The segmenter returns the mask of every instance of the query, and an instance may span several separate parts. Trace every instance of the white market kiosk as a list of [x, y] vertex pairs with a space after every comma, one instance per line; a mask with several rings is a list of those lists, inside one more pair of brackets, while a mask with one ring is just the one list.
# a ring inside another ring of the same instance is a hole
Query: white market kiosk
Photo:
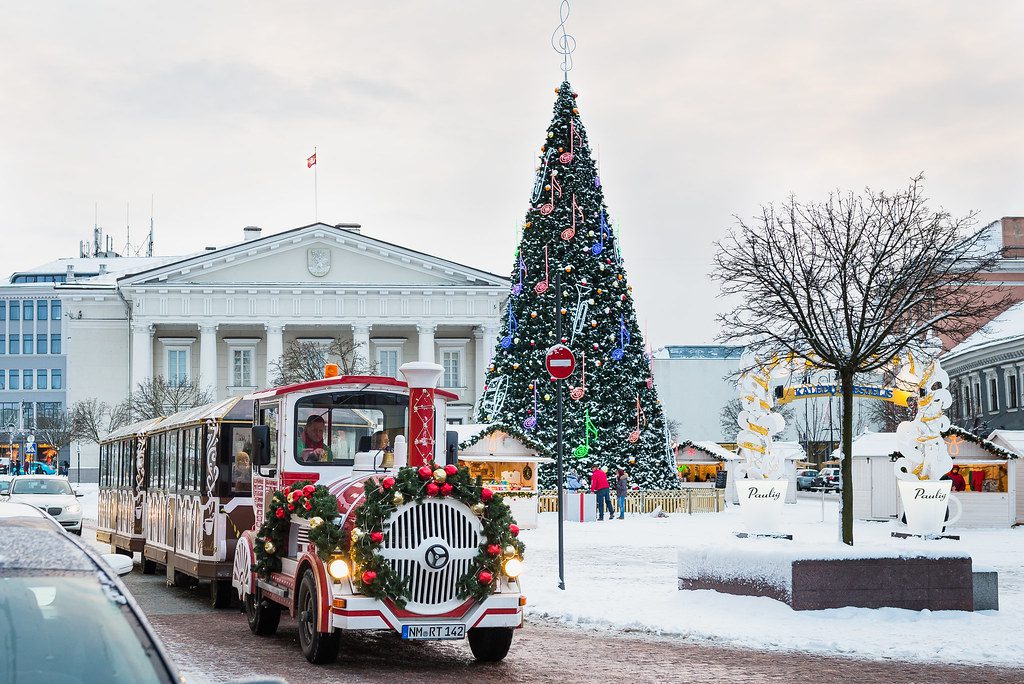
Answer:
[[458, 452], [459, 464], [468, 468], [472, 477], [480, 476], [485, 486], [498, 493], [502, 494], [519, 526], [523, 528], [536, 528], [538, 516], [538, 468], [539, 464], [554, 463], [553, 459], [541, 456], [518, 439], [495, 427], [484, 424], [465, 424], [448, 426], [457, 432], [460, 445], [467, 445]]
[[[961, 502], [964, 511], [956, 527], [1000, 527], [1012, 525], [1022, 519], [1020, 488], [1019, 456], [1003, 438], [1003, 444], [981, 438], [957, 427], [943, 433], [951, 457], [966, 481], [966, 490], [952, 492]], [[876, 433], [868, 432], [854, 438], [852, 468], [854, 495], [854, 514], [857, 519], [875, 520], [896, 519], [902, 516], [894, 471], [892, 455], [900, 450], [895, 433]]]

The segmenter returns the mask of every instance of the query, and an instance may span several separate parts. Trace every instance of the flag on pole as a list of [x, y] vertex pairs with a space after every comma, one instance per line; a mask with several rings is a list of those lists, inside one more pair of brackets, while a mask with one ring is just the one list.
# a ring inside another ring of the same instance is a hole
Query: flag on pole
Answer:
[[311, 156], [307, 158], [307, 168], [311, 168], [313, 166], [317, 163], [316, 157], [316, 153], [314, 152], [315, 153]]

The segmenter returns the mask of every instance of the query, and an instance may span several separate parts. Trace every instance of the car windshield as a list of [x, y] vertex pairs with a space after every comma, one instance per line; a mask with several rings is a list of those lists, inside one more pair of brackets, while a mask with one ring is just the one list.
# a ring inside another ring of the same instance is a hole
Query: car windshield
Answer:
[[402, 394], [379, 392], [337, 392], [300, 399], [296, 407], [296, 424], [303, 427], [295, 436], [295, 456], [298, 463], [312, 465], [352, 465], [355, 454], [359, 452], [389, 452], [396, 436], [404, 433], [409, 400]]
[[73, 491], [68, 481], [61, 479], [27, 478], [19, 478], [13, 481], [11, 492], [12, 494], [71, 495]]
[[165, 682], [170, 680], [154, 646], [126, 604], [124, 596], [107, 579], [90, 572], [75, 572], [70, 574], [38, 576], [10, 575], [0, 577], [0, 640], [5, 646], [0, 653], [0, 681], [14, 684], [36, 682], [65, 682], [79, 684]]

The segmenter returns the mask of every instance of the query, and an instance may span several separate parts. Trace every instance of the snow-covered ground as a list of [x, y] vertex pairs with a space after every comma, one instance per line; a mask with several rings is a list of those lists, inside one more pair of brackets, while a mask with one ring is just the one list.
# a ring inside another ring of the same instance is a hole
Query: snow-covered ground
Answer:
[[820, 502], [809, 498], [786, 507], [785, 520], [795, 540], [739, 540], [732, 533], [743, 529], [736, 507], [718, 514], [676, 515], [666, 518], [634, 517], [621, 520], [565, 524], [565, 592], [557, 588], [557, 520], [555, 514], [541, 514], [540, 528], [520, 533], [527, 546], [528, 573], [523, 580], [529, 615], [546, 617], [591, 630], [626, 630], [678, 636], [691, 640], [745, 648], [795, 650], [874, 659], [949, 662], [949, 645], [978, 663], [1024, 666], [1024, 646], [1016, 637], [1024, 623], [1024, 529], [961, 529], [962, 541], [911, 542], [890, 538], [897, 523], [857, 523], [854, 536], [858, 547], [920, 549], [931, 554], [941, 550], [972, 555], [974, 566], [999, 571], [1000, 611], [975, 612], [848, 608], [816, 611], [793, 611], [788, 605], [768, 598], [732, 596], [710, 591], [678, 591], [677, 586], [677, 553], [681, 549], [699, 553], [711, 546], [744, 548], [805, 545], [821, 556], [843, 556], [847, 548], [838, 543], [838, 504], [833, 496], [825, 505], [825, 523]]

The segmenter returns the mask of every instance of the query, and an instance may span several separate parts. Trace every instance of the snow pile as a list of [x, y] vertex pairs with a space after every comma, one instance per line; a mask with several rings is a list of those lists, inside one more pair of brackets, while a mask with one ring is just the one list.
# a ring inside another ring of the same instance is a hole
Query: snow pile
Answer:
[[[1024, 605], [1024, 529], [961, 530], [962, 541], [942, 540], [928, 542], [891, 539], [889, 532], [903, 528], [895, 523], [856, 522], [857, 545], [851, 549], [838, 542], [838, 504], [831, 496], [823, 508], [818, 499], [804, 499], [785, 508], [786, 531], [794, 534], [793, 542], [773, 539], [737, 539], [732, 532], [742, 529], [738, 508], [730, 506], [723, 514], [674, 515], [664, 520], [638, 516], [623, 520], [565, 524], [565, 592], [557, 589], [557, 527], [555, 514], [541, 514], [539, 528], [520, 533], [527, 546], [528, 571], [523, 580], [528, 616], [545, 617], [590, 630], [636, 630], [743, 648], [806, 651], [875, 659], [943, 662], [947, 657], [940, 646], [951, 643], [980, 663], [1024, 666], [1024, 644], [1008, 635], [1018, 634]], [[772, 582], [780, 581], [780, 567], [795, 554], [803, 558], [875, 557], [882, 555], [947, 557], [970, 554], [975, 566], [991, 568], [999, 572], [1000, 611], [973, 612], [850, 608], [795, 612], [787, 604], [767, 598], [728, 595], [710, 591], [678, 591], [677, 562], [681, 552], [689, 562], [706, 567], [722, 561], [721, 575], [757, 576]]]
[[680, 549], [678, 553], [677, 573], [679, 578], [707, 578], [727, 582], [741, 581], [751, 585], [775, 587], [787, 596], [791, 596], [792, 560], [786, 553], [773, 549], [769, 552], [755, 548], [753, 544], [750, 549], [736, 549], [731, 546], [715, 546]]

